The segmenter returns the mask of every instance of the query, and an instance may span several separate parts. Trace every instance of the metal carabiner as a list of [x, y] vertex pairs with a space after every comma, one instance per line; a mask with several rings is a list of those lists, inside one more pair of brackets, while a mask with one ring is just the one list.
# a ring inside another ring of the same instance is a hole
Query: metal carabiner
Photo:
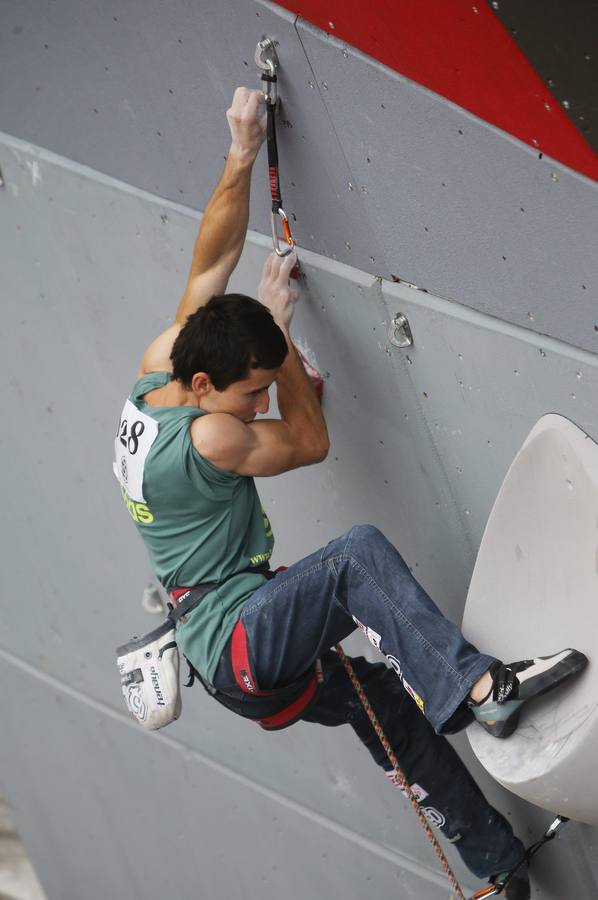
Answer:
[[271, 209], [271, 220], [273, 248], [278, 256], [285, 257], [294, 251], [295, 243], [291, 233], [287, 215], [281, 207], [277, 212], [281, 220], [285, 239], [289, 247], [283, 250], [280, 249], [280, 239], [278, 234], [276, 213]]
[[569, 821], [569, 818], [559, 815], [557, 817], [550, 826], [545, 833], [544, 837], [546, 841], [552, 840], [555, 836], [557, 831], [561, 826]]
[[495, 896], [501, 893], [504, 887], [504, 883], [499, 883], [491, 886], [473, 894], [470, 900], [483, 900], [488, 897]]
[[267, 78], [262, 77], [262, 81], [264, 85], [264, 92], [266, 103], [271, 105], [275, 105], [277, 101], [277, 81], [276, 70], [279, 66], [279, 61], [273, 40], [265, 35], [258, 43], [256, 49], [254, 59], [256, 64], [263, 72], [267, 74]]
[[[556, 835], [558, 829], [569, 820], [566, 816], [559, 815], [552, 823], [539, 841], [532, 845], [526, 852], [525, 859], [528, 863], [532, 856], [546, 843], [552, 840]], [[521, 864], [520, 862], [516, 867], [506, 874], [502, 880], [472, 895], [471, 900], [485, 900], [485, 898], [501, 894], [509, 882], [511, 877]]]

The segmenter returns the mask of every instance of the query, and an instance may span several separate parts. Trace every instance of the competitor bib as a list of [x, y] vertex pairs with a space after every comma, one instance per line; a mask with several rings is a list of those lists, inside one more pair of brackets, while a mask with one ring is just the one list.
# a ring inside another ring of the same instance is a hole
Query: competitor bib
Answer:
[[146, 502], [143, 493], [143, 483], [145, 463], [150, 449], [158, 434], [159, 425], [153, 418], [139, 411], [131, 401], [127, 399], [123, 408], [115, 441], [115, 456], [113, 466], [114, 473], [123, 488], [131, 499], [137, 502]]

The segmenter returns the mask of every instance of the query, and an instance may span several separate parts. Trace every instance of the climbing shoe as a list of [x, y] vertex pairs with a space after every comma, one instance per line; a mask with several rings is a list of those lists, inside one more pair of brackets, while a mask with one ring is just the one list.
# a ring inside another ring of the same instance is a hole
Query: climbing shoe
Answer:
[[[531, 890], [528, 872], [528, 866], [524, 863], [520, 867], [509, 879], [501, 895], [507, 900], [530, 900], [531, 894]], [[498, 875], [493, 876], [489, 879], [491, 884], [499, 884], [508, 877], [508, 873], [503, 873]]]
[[468, 704], [476, 719], [492, 736], [503, 739], [508, 737], [517, 729], [521, 706], [526, 702], [551, 690], [582, 670], [588, 663], [587, 657], [579, 651], [569, 648], [550, 656], [506, 664], [496, 660], [489, 669], [492, 680], [492, 686], [487, 696], [479, 702], [469, 700]]

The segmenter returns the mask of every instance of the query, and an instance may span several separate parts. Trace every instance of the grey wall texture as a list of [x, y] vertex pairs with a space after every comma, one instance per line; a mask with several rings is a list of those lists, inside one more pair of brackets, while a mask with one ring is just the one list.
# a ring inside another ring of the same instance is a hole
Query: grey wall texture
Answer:
[[[1, 336], [6, 426], [0, 434], [3, 491], [0, 632], [1, 709], [0, 780], [50, 900], [215, 896], [221, 898], [395, 895], [433, 900], [449, 893], [415, 817], [348, 732], [300, 725], [274, 736], [228, 714], [197, 690], [184, 693], [184, 717], [164, 733], [147, 736], [123, 712], [112, 647], [156, 623], [139, 602], [150, 571], [111, 474], [111, 446], [118, 415], [145, 345], [171, 321], [184, 285], [198, 218], [221, 171], [228, 144], [225, 112], [236, 84], [257, 84], [251, 56], [264, 32], [279, 40], [283, 126], [279, 134], [284, 197], [299, 244], [305, 277], [293, 335], [325, 374], [325, 407], [333, 444], [325, 464], [258, 485], [277, 535], [276, 563], [297, 559], [358, 521], [373, 521], [395, 541], [425, 587], [449, 616], [459, 619], [484, 525], [507, 467], [535, 421], [546, 412], [561, 412], [597, 440], [596, 188], [593, 184], [338, 42], [266, 3], [26, 1], [1, 4], [4, 25], [0, 41], [0, 240], [3, 252], [3, 303], [9, 317]], [[535, 898], [593, 897], [598, 887], [597, 830], [572, 823], [534, 867]], [[266, 160], [256, 164], [251, 233], [230, 288], [254, 292], [269, 247]], [[511, 796], [487, 778], [461, 738], [455, 742], [490, 799], [507, 814], [524, 840], [544, 830], [551, 816]], [[401, 351], [387, 340], [391, 320], [398, 311], [408, 316], [416, 343]], [[449, 847], [447, 851], [465, 887], [472, 881]], [[428, 293], [391, 281], [392, 275], [427, 289]]]

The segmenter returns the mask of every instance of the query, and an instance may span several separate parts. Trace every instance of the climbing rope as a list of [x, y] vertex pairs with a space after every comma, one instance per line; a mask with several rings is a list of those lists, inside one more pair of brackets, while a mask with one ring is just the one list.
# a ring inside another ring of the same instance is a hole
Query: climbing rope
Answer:
[[[267, 36], [258, 42], [255, 54], [255, 61], [258, 67], [262, 70], [261, 79], [266, 102], [267, 114], [267, 145], [269, 181], [272, 203], [270, 215], [273, 245], [274, 251], [283, 258], [293, 251], [295, 243], [291, 233], [289, 221], [283, 207], [280, 188], [279, 165], [276, 131], [277, 79], [276, 71], [279, 65], [278, 58], [273, 41]], [[278, 232], [278, 222], [279, 218], [287, 246], [282, 249]]]
[[466, 900], [461, 888], [440, 845], [433, 832], [399, 764], [396, 756], [391, 746], [355, 672], [340, 643], [334, 648], [342, 661], [343, 665], [393, 768], [400, 787], [406, 796], [417, 815], [421, 825], [432, 844], [441, 865], [451, 885], [455, 900]]

